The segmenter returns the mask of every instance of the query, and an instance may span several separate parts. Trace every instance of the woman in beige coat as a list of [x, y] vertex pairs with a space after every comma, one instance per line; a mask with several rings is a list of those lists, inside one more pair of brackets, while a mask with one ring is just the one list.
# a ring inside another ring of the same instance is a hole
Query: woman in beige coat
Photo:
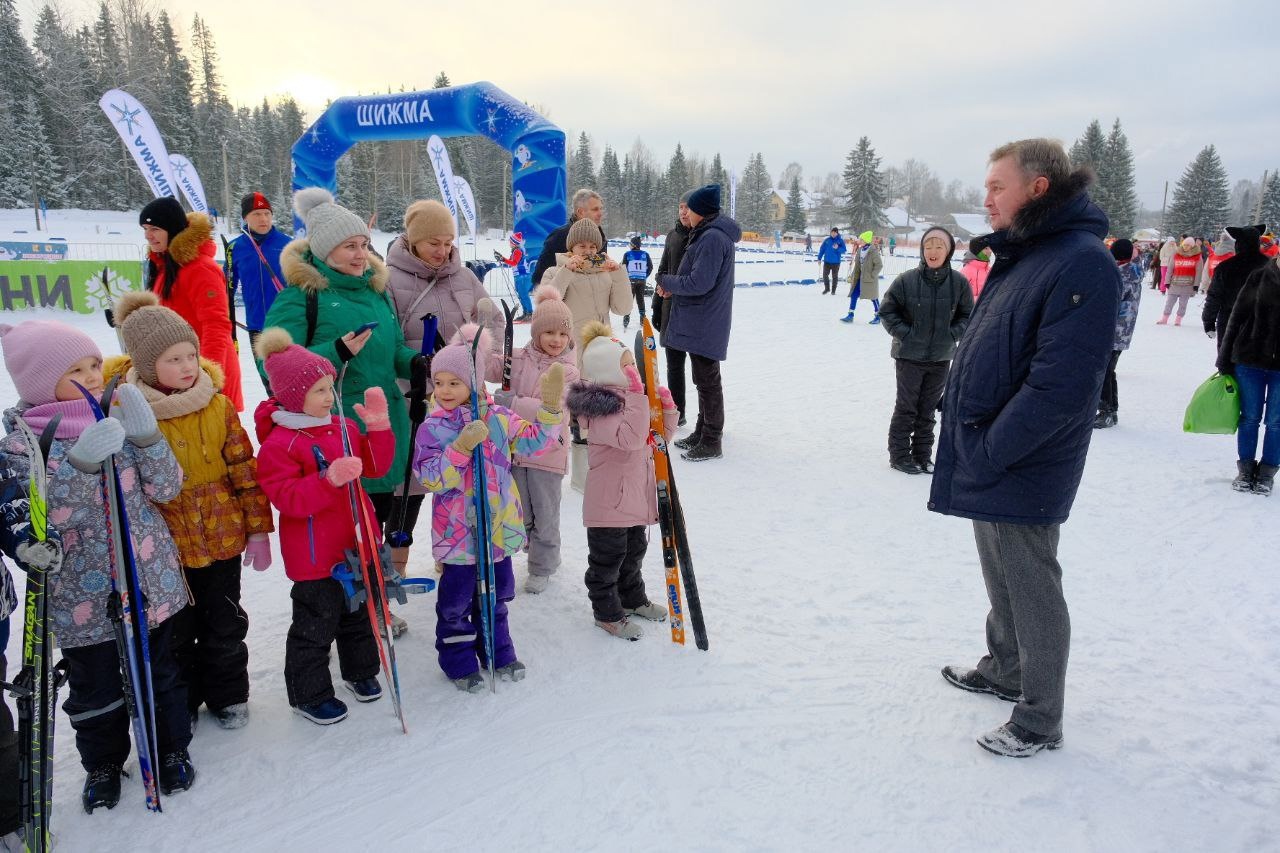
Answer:
[[566, 242], [570, 252], [556, 255], [557, 266], [545, 272], [542, 282], [559, 290], [573, 317], [575, 341], [579, 339], [583, 327], [592, 320], [611, 325], [610, 314], [627, 315], [633, 308], [633, 295], [627, 275], [618, 262], [604, 254], [599, 227], [590, 219], [579, 219], [571, 226]]

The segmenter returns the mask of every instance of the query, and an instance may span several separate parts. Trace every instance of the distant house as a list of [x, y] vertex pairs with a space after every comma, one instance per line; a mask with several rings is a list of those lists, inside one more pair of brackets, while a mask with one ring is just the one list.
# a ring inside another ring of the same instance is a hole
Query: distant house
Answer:
[[967, 241], [975, 237], [992, 232], [986, 214], [970, 213], [954, 213], [943, 216], [939, 224], [947, 228], [958, 240]]
[[927, 229], [932, 223], [924, 222], [913, 217], [909, 217], [907, 212], [903, 207], [891, 206], [883, 209], [884, 214], [889, 223], [888, 227], [881, 227], [876, 229], [877, 233], [885, 235], [893, 234], [901, 237]]

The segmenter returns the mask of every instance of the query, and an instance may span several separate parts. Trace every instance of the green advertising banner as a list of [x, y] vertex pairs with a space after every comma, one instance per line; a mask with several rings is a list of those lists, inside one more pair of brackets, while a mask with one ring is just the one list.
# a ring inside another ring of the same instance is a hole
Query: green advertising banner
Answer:
[[61, 309], [91, 315], [111, 306], [121, 293], [141, 288], [143, 276], [142, 263], [136, 261], [0, 261], [0, 311], [14, 311], [40, 307]]

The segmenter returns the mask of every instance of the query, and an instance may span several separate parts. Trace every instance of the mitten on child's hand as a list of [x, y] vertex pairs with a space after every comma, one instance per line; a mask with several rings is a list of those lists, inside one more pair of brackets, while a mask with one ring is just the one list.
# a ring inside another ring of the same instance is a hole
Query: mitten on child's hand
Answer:
[[464, 454], [468, 455], [489, 436], [489, 429], [486, 423], [482, 421], [470, 421], [462, 430], [452, 444], [453, 448]]
[[644, 393], [644, 387], [638, 369], [633, 365], [625, 365], [622, 369], [629, 382], [629, 390], [636, 393]]
[[245, 548], [243, 560], [243, 566], [251, 567], [257, 571], [266, 571], [272, 563], [272, 557], [268, 535], [264, 533], [256, 533], [249, 536]]
[[111, 415], [118, 418], [123, 423], [126, 438], [132, 443], [138, 446], [148, 446], [161, 438], [154, 413], [150, 405], [136, 386], [126, 384], [118, 387], [115, 393]]
[[54, 539], [48, 539], [44, 541], [37, 541], [29, 540], [21, 542], [16, 548], [16, 555], [19, 561], [28, 567], [40, 570], [50, 575], [56, 574], [61, 568], [63, 557], [63, 552], [60, 542]]
[[677, 408], [671, 393], [667, 387], [659, 386], [657, 389], [657, 394], [661, 401], [662, 408], [665, 410], [671, 410]]
[[339, 488], [348, 484], [361, 475], [363, 468], [363, 464], [361, 458], [350, 456], [343, 456], [331, 462], [324, 476], [327, 481], [332, 485]]
[[540, 378], [539, 394], [542, 402], [542, 407], [550, 412], [559, 412], [561, 407], [564, 389], [564, 369], [562, 364], [558, 362], [552, 364], [548, 371]]
[[383, 388], [376, 386], [370, 386], [365, 392], [363, 405], [358, 403], [352, 408], [365, 424], [366, 432], [370, 432], [389, 429], [390, 423], [387, 400]]
[[68, 454], [68, 459], [79, 469], [88, 473], [95, 473], [100, 470], [103, 462], [122, 448], [125, 438], [125, 427], [115, 418], [107, 418], [89, 425], [81, 434]]

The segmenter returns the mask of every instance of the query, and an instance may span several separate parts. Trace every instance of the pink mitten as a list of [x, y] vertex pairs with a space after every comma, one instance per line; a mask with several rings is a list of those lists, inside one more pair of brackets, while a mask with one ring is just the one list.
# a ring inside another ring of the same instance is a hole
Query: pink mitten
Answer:
[[627, 365], [622, 368], [624, 375], [629, 379], [629, 390], [638, 393], [643, 393], [644, 389], [638, 370], [634, 365]]
[[657, 389], [657, 394], [661, 401], [663, 410], [670, 410], [676, 408], [673, 398], [669, 389], [660, 385]]
[[367, 432], [390, 429], [390, 422], [387, 399], [383, 390], [377, 386], [373, 386], [366, 389], [364, 397], [364, 404], [355, 404], [353, 408], [356, 413], [364, 423]]
[[349, 456], [344, 456], [333, 461], [329, 466], [325, 475], [326, 480], [332, 485], [339, 488], [346, 485], [361, 475], [363, 466], [360, 458]]
[[272, 557], [269, 540], [267, 534], [257, 533], [249, 536], [244, 553], [243, 566], [251, 567], [257, 571], [266, 571], [272, 563]]

